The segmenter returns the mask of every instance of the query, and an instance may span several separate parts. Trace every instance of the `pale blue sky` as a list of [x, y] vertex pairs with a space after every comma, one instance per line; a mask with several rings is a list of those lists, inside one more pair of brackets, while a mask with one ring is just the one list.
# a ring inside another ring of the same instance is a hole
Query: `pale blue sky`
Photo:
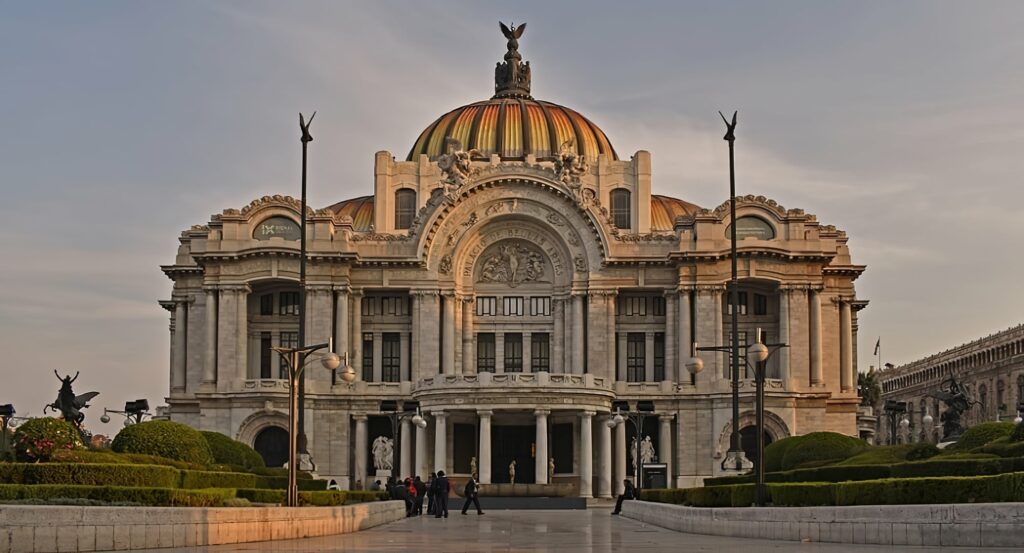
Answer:
[[267, 193], [298, 194], [299, 147], [295, 113], [317, 110], [310, 162], [310, 203], [320, 206], [371, 191], [373, 152], [386, 149], [403, 159], [419, 132], [443, 111], [490, 96], [494, 64], [505, 51], [496, 20], [529, 22], [520, 50], [533, 67], [534, 96], [576, 108], [604, 129], [622, 157], [642, 148], [653, 152], [654, 190], [712, 208], [727, 198], [726, 150], [717, 110], [740, 110], [737, 146], [738, 192], [765, 195], [848, 231], [855, 262], [869, 265], [857, 289], [872, 305], [860, 315], [860, 366], [867, 369], [876, 337], [881, 335], [886, 362], [905, 362], [1021, 322], [1024, 144], [1024, 4], [1017, 2], [741, 2], [693, 4], [677, 2], [515, 2], [173, 2], [0, 2], [0, 214], [5, 226], [0, 238], [0, 403], [14, 402], [21, 413], [39, 414], [58, 389], [52, 369], [83, 371], [77, 387], [102, 392], [88, 420], [97, 427], [98, 410], [142, 396], [159, 405], [168, 383], [168, 315], [155, 302], [169, 296], [170, 284], [157, 267], [173, 261], [179, 231], [229, 207], [240, 207]]

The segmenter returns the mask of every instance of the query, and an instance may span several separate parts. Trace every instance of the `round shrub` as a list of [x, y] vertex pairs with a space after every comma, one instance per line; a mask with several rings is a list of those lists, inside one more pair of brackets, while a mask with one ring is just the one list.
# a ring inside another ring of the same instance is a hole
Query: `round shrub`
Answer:
[[144, 422], [127, 426], [118, 433], [111, 446], [112, 450], [119, 453], [131, 453], [157, 456], [205, 466], [213, 462], [209, 444], [198, 431], [186, 425], [170, 421], [159, 420]]
[[928, 459], [939, 454], [941, 450], [931, 443], [919, 443], [911, 446], [907, 452], [905, 457], [907, 461], [916, 461]]
[[1009, 437], [1011, 442], [1020, 442], [1024, 441], [1024, 422], [1020, 423], [1021, 424], [1016, 424], [1014, 428]]
[[64, 420], [50, 417], [44, 417], [30, 420], [18, 426], [13, 439], [16, 459], [23, 461], [47, 461], [56, 452], [76, 449], [84, 447], [79, 431], [74, 425]]
[[841, 461], [853, 456], [867, 448], [867, 444], [862, 440], [853, 437], [831, 432], [817, 432], [803, 435], [800, 440], [786, 451], [782, 460], [782, 470], [789, 470], [803, 466], [820, 465], [822, 461]]
[[246, 469], [266, 467], [263, 458], [254, 450], [246, 444], [232, 439], [218, 432], [202, 431], [201, 434], [209, 446], [215, 463], [242, 467]]
[[774, 442], [766, 446], [764, 451], [765, 461], [765, 472], [777, 472], [783, 470], [782, 465], [784, 456], [788, 450], [803, 440], [804, 436], [792, 436]]
[[949, 449], [954, 449], [958, 451], [965, 451], [980, 447], [988, 443], [1004, 437], [1010, 436], [1016, 425], [1011, 422], [987, 422], [978, 424], [967, 429], [956, 443], [951, 445]]

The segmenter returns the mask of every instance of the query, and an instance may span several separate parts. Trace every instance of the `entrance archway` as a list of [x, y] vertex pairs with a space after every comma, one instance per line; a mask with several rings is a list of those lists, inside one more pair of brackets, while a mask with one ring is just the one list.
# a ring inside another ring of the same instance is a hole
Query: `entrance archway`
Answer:
[[261, 455], [267, 467], [281, 467], [288, 461], [288, 433], [285, 429], [275, 426], [269, 426], [258, 433], [255, 439], [253, 448]]
[[[757, 430], [755, 426], [747, 426], [742, 428], [740, 432], [741, 444], [741, 448], [744, 452], [748, 460], [756, 464], [757, 462]], [[770, 433], [763, 430], [765, 447], [772, 443], [772, 437]]]

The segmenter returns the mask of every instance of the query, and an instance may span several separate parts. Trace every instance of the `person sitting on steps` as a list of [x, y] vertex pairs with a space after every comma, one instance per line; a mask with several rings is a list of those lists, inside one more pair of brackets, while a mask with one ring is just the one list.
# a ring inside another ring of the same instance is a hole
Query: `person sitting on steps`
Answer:
[[631, 500], [635, 499], [635, 489], [632, 483], [629, 479], [624, 479], [624, 490], [622, 494], [617, 497], [616, 505], [614, 511], [610, 514], [615, 515], [619, 515], [621, 511], [623, 500]]

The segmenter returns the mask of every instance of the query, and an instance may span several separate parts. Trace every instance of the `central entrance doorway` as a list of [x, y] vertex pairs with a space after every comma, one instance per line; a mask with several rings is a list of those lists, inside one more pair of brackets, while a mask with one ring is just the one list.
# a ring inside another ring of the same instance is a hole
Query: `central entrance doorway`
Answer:
[[516, 460], [516, 474], [515, 483], [535, 483], [535, 449], [536, 427], [532, 425], [527, 426], [495, 425], [492, 429], [492, 464], [491, 471], [493, 483], [510, 483], [509, 466], [512, 461]]

